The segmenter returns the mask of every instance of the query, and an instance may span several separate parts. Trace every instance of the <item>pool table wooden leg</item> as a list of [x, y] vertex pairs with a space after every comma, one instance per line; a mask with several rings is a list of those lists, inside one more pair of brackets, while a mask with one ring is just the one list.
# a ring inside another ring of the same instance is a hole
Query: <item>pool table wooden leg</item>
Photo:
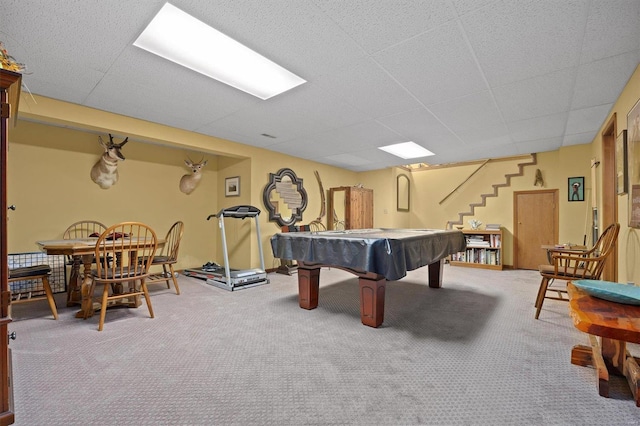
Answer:
[[304, 309], [310, 310], [316, 308], [318, 303], [320, 268], [306, 268], [299, 264], [298, 271], [299, 303], [299, 306]]
[[375, 279], [371, 279], [359, 278], [361, 322], [365, 325], [376, 328], [382, 324], [384, 319], [384, 308], [386, 281], [384, 277], [379, 276]]
[[442, 286], [444, 259], [440, 260], [428, 265], [428, 281], [429, 287], [434, 288], [441, 288]]

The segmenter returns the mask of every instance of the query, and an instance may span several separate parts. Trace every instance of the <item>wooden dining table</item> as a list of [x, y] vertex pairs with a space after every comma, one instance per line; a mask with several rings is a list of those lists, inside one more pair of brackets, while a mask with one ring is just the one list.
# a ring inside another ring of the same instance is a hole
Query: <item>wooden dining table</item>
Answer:
[[[40, 249], [48, 255], [62, 255], [69, 256], [73, 261], [71, 267], [70, 279], [67, 288], [67, 306], [81, 305], [81, 310], [74, 315], [78, 318], [87, 318], [93, 316], [94, 312], [99, 306], [94, 306], [90, 292], [92, 282], [91, 275], [91, 271], [96, 249], [97, 237], [87, 238], [55, 240], [44, 240], [36, 242]], [[157, 239], [158, 248], [162, 247], [165, 243], [165, 239]], [[134, 302], [136, 307], [140, 305], [140, 300]], [[82, 264], [82, 272], [80, 267]]]

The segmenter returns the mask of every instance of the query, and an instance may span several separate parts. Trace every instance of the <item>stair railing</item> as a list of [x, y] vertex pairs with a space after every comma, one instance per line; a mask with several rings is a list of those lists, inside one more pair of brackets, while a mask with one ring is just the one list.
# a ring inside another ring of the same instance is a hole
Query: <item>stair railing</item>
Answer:
[[491, 161], [491, 159], [487, 159], [474, 171], [462, 182], [455, 188], [446, 196], [439, 202], [440, 206], [442, 204], [452, 195], [467, 182], [482, 168], [489, 162]]

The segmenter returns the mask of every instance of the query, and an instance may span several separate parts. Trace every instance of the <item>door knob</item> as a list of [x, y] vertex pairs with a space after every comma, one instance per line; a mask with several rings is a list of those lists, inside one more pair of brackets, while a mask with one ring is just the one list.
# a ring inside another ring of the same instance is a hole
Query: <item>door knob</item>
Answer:
[[16, 206], [14, 205], [10, 205], [8, 208], [8, 210], [12, 210], [14, 211], [16, 210]]
[[16, 338], [17, 336], [15, 331], [12, 332], [8, 334], [8, 339], [11, 340], [16, 340]]

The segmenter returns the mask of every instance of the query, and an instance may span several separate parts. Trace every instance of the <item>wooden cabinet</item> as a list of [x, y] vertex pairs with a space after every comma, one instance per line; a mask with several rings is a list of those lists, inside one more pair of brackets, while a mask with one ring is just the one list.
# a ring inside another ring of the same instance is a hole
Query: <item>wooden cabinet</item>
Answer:
[[328, 230], [351, 229], [360, 229], [373, 228], [373, 190], [371, 189], [356, 187], [337, 187], [329, 189], [328, 210]]
[[503, 252], [502, 248], [503, 236], [503, 231], [501, 230], [462, 230], [467, 240], [467, 247], [465, 251], [451, 255], [450, 260], [451, 265], [456, 266], [462, 266], [491, 269], [499, 270], [503, 270]]
[[0, 425], [14, 424], [14, 415], [10, 397], [11, 393], [10, 384], [11, 368], [10, 351], [8, 345], [8, 326], [11, 321], [9, 314], [9, 307], [11, 296], [8, 284], [8, 257], [7, 234], [7, 169], [8, 131], [9, 127], [16, 124], [21, 83], [21, 74], [0, 69], [0, 120], [1, 124], [0, 159], [0, 209], [2, 217], [0, 225], [0, 325]]

